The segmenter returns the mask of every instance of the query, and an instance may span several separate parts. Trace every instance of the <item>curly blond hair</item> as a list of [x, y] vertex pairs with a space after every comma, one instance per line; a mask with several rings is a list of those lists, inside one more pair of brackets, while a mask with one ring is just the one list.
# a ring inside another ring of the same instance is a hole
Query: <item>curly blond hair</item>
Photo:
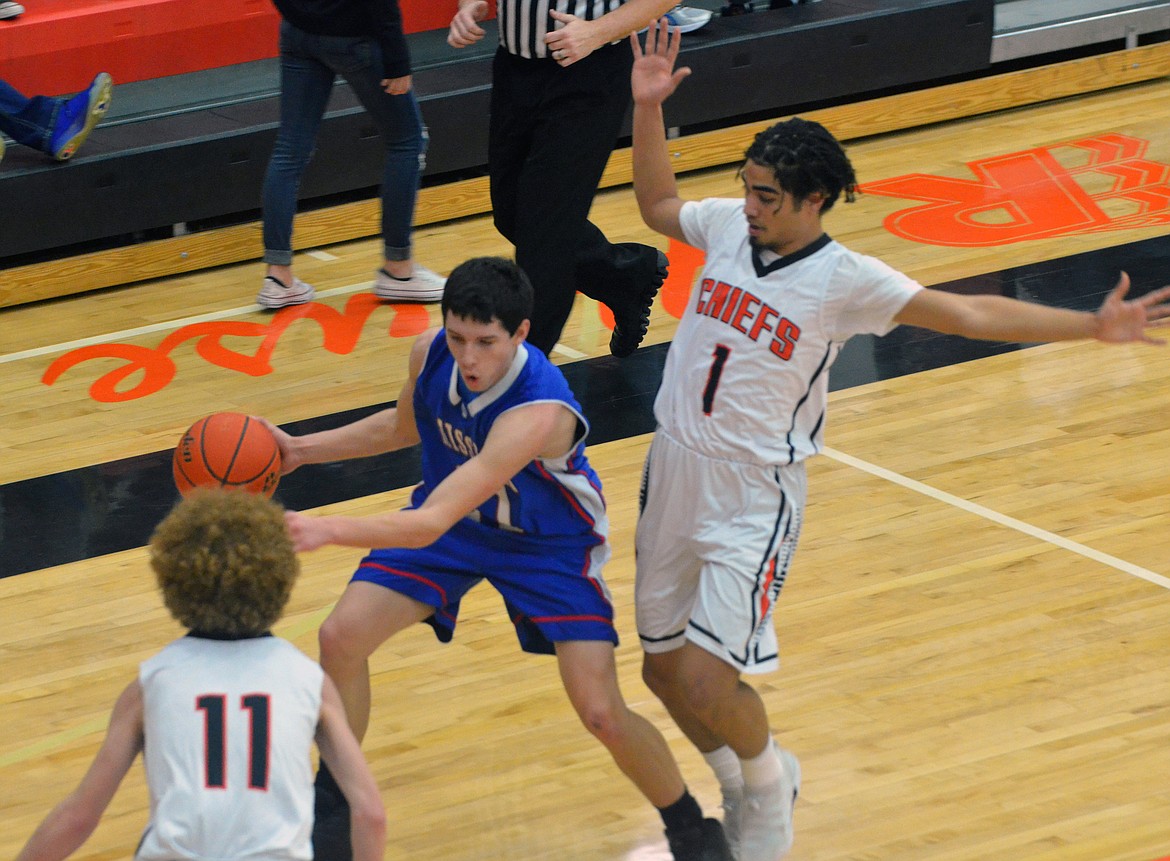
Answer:
[[265, 497], [239, 490], [198, 489], [177, 504], [155, 530], [149, 544], [150, 559], [165, 605], [175, 619], [194, 632], [234, 637], [259, 635], [268, 631], [279, 618], [289, 598], [299, 570], [299, 562], [284, 523], [283, 508]]

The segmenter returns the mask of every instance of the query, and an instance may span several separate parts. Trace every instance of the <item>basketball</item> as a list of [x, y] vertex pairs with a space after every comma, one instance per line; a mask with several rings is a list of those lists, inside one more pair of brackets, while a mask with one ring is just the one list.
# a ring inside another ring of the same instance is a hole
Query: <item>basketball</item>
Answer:
[[232, 412], [218, 412], [200, 419], [185, 432], [173, 453], [173, 477], [178, 490], [184, 495], [196, 487], [235, 488], [271, 497], [279, 484], [281, 465], [280, 451], [275, 438], [263, 424], [248, 415]]

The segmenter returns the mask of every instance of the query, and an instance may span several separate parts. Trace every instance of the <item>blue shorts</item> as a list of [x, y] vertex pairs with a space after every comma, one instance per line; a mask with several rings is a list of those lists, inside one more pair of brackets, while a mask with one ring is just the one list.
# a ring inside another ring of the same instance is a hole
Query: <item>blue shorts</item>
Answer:
[[363, 559], [352, 579], [378, 584], [435, 608], [435, 613], [426, 620], [442, 643], [452, 640], [461, 598], [482, 579], [490, 582], [502, 596], [524, 652], [555, 654], [554, 643], [562, 641], [606, 641], [618, 644], [611, 598], [600, 572], [609, 555], [609, 547], [594, 536], [570, 537], [536, 537], [502, 531], [464, 518], [432, 545], [416, 549], [394, 548], [373, 550]]

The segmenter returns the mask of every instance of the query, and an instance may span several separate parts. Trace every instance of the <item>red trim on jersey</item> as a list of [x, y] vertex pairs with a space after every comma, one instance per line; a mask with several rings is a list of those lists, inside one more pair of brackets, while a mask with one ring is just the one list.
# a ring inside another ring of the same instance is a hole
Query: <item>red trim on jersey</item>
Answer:
[[445, 607], [448, 603], [445, 590], [432, 581], [420, 575], [414, 573], [392, 568], [388, 566], [373, 562], [364, 562], [359, 566], [359, 570], [362, 568], [373, 568], [410, 579], [417, 581], [434, 589], [439, 595]]
[[770, 590], [776, 574], [776, 558], [774, 555], [769, 561], [762, 586], [762, 595], [760, 603], [760, 618], [761, 622], [766, 618], [771, 606], [771, 602], [769, 598]]
[[612, 627], [613, 623], [611, 619], [591, 614], [583, 615], [552, 616], [542, 617], [528, 617], [535, 623], [549, 623], [564, 622], [587, 621], [599, 622]]

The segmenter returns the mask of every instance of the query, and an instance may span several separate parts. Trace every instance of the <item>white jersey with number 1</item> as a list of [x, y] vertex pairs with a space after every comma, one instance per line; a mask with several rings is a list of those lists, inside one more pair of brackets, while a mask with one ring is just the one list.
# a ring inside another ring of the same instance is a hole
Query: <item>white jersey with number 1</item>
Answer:
[[175, 641], [141, 665], [139, 679], [144, 699], [145, 765], [150, 794], [151, 818], [135, 857], [137, 861], [227, 860], [308, 861], [312, 858], [311, 837], [314, 795], [311, 753], [320, 716], [323, 675], [320, 666], [287, 641], [269, 635], [231, 641], [191, 636]]
[[860, 333], [885, 334], [895, 327], [894, 317], [922, 285], [874, 258], [856, 253], [825, 236], [795, 254], [779, 257], [751, 249], [742, 200], [709, 199], [684, 203], [679, 220], [688, 243], [706, 252], [706, 263], [671, 345], [655, 406], [656, 421], [666, 433], [692, 450], [713, 458], [763, 465], [781, 465], [798, 462], [822, 450], [830, 368], [848, 337]]

